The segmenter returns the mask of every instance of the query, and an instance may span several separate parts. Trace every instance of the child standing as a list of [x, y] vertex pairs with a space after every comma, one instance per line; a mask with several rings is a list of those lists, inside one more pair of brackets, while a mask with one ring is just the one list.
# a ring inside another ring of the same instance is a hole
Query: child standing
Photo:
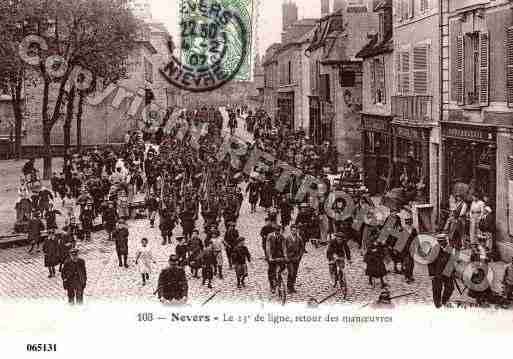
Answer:
[[379, 278], [383, 289], [387, 287], [387, 285], [384, 280], [387, 272], [386, 267], [384, 262], [385, 254], [383, 247], [375, 241], [368, 249], [364, 257], [364, 262], [367, 264], [366, 273], [369, 279], [369, 283], [374, 289], [374, 278]]
[[188, 261], [192, 274], [194, 278], [198, 278], [198, 268], [200, 267], [200, 263], [199, 258], [203, 250], [204, 246], [199, 234], [198, 230], [193, 230], [191, 239], [187, 242], [188, 257]]
[[149, 275], [152, 271], [151, 264], [156, 264], [151, 251], [148, 247], [148, 238], [141, 238], [141, 246], [136, 254], [135, 264], [138, 265], [139, 272], [141, 273], [142, 279], [142, 285], [144, 286], [149, 279]]

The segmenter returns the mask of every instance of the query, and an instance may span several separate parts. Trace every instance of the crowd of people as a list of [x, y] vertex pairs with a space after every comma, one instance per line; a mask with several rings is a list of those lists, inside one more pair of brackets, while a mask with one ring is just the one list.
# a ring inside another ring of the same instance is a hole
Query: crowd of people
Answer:
[[[312, 243], [313, 250], [327, 244], [326, 257], [330, 272], [334, 276], [336, 261], [351, 261], [355, 255], [351, 253], [349, 242], [355, 242], [367, 267], [365, 273], [371, 286], [378, 279], [383, 290], [387, 288], [388, 258], [394, 263], [393, 274], [403, 275], [406, 283], [414, 283], [414, 254], [409, 250], [418, 237], [411, 215], [404, 211], [392, 211], [390, 215], [401, 232], [408, 236], [407, 244], [400, 253], [393, 250], [397, 237], [389, 236], [386, 241], [380, 241], [380, 225], [371, 218], [361, 222], [350, 216], [339, 220], [329, 217], [323, 205], [331, 188], [344, 189], [354, 197], [356, 205], [355, 214], [364, 207], [371, 216], [376, 207], [361, 185], [361, 174], [357, 166], [349, 161], [339, 167], [337, 151], [328, 141], [319, 146], [313, 145], [303, 131], [285, 131], [261, 110], [247, 113], [247, 107], [235, 106], [228, 109], [228, 124], [231, 136], [244, 118], [246, 130], [254, 135], [254, 146], [299, 169], [302, 174], [293, 176], [281, 192], [274, 186], [281, 173], [271, 165], [256, 167], [249, 177], [232, 166], [229, 155], [221, 160], [216, 156], [224, 142], [224, 122], [220, 110], [206, 107], [179, 112], [180, 119], [196, 125], [206, 123], [208, 132], [200, 137], [197, 147], [190, 139], [190, 133], [177, 137], [178, 128], [166, 128], [165, 124], [154, 133], [134, 131], [127, 135], [124, 145], [118, 148], [95, 148], [77, 153], [66, 153], [62, 170], [51, 177], [51, 190], [41, 186], [33, 160], [24, 165], [18, 205], [19, 222], [24, 223], [31, 246], [29, 251], [38, 250], [44, 233], [43, 251], [50, 278], [55, 277], [58, 265], [70, 303], [82, 302], [87, 279], [84, 260], [78, 257], [77, 242], [91, 240], [91, 232], [104, 228], [107, 239], [114, 242], [120, 268], [129, 268], [128, 254], [133, 242], [127, 221], [140, 217], [146, 218], [150, 227], [158, 226], [163, 246], [176, 245], [168, 267], [160, 273], [156, 294], [164, 300], [182, 300], [188, 296], [188, 281], [185, 268], [189, 268], [192, 278], [200, 278], [203, 285], [212, 288], [215, 279], [224, 280], [227, 269], [235, 271], [238, 288], [245, 288], [248, 275], [248, 264], [258, 255], [249, 251], [246, 240], [238, 231], [241, 206], [246, 198], [253, 214], [263, 207], [267, 215], [260, 234], [263, 255], [267, 263], [270, 291], [276, 291], [276, 272], [288, 267], [287, 287], [290, 293], [296, 292], [296, 282], [303, 256], [310, 250], [306, 244]], [[155, 264], [154, 255], [148, 244], [152, 238], [145, 237], [136, 241], [135, 260], [143, 286], [147, 284]], [[321, 180], [327, 189], [319, 197], [309, 195], [298, 202], [297, 195], [301, 182], [309, 174]], [[436, 306], [446, 304], [438, 292], [439, 283], [432, 282]], [[331, 207], [336, 213], [343, 213], [347, 203], [339, 199]], [[63, 228], [58, 227], [57, 216], [63, 217]], [[341, 179], [337, 183], [332, 180], [333, 173]], [[200, 216], [203, 220], [203, 228], [197, 227]], [[56, 209], [60, 199], [62, 211]]]

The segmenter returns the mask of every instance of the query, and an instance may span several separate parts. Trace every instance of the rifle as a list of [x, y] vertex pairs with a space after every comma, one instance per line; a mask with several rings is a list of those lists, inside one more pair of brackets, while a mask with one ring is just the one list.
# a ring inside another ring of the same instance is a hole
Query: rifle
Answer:
[[208, 299], [207, 297], [207, 300], [202, 303], [202, 306], [204, 306], [214, 298], [217, 294], [221, 292], [221, 290], [218, 290], [212, 294]]
[[319, 301], [315, 300], [317, 299], [313, 297], [310, 297], [309, 301], [310, 305], [315, 306], [317, 306], [323, 303], [329, 299], [335, 296], [339, 291], [338, 290], [331, 294]]
[[461, 290], [458, 284], [458, 282], [456, 278], [453, 278], [454, 283], [457, 289], [461, 296], [462, 295], [463, 295], [465, 291], [467, 289], [466, 285], [465, 288], [462, 290]]
[[[414, 294], [417, 292], [411, 292], [409, 293], [408, 293], [392, 297], [389, 299], [391, 300], [403, 297], [409, 296]], [[372, 303], [368, 303], [361, 307], [362, 308], [364, 308], [371, 304], [375, 303], [373, 301]]]

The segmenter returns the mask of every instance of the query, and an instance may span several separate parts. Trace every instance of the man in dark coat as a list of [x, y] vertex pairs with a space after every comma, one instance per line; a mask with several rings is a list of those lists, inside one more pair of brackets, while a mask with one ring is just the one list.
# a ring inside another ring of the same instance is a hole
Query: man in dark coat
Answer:
[[288, 272], [287, 285], [289, 293], [296, 293], [295, 286], [300, 262], [304, 253], [304, 246], [302, 238], [300, 236], [296, 226], [292, 224], [291, 229], [291, 235], [285, 239], [285, 243], [286, 251], [286, 255], [288, 259]]
[[428, 271], [432, 281], [432, 288], [434, 304], [437, 309], [448, 303], [454, 290], [454, 275], [455, 271], [454, 264], [450, 264], [451, 254], [445, 250], [448, 247], [447, 238], [441, 237], [438, 240], [440, 248], [439, 252], [435, 260], [428, 264]]
[[75, 242], [72, 234], [62, 231], [56, 233], [56, 237], [58, 241], [59, 249], [59, 272], [62, 272], [63, 264], [69, 259], [70, 255], [70, 250], [75, 246]]
[[202, 251], [204, 247], [201, 239], [199, 236], [199, 231], [195, 229], [192, 233], [191, 239], [187, 242], [188, 262], [191, 270], [191, 274], [192, 274], [194, 278], [198, 278], [198, 271], [200, 264], [199, 258]]
[[159, 202], [157, 197], [151, 193], [150, 193], [147, 198], [145, 203], [147, 211], [148, 211], [148, 217], [150, 221], [150, 225], [152, 229], [154, 226], [155, 221], [156, 213], [158, 210]]
[[159, 214], [160, 218], [159, 228], [161, 232], [161, 235], [163, 239], [162, 245], [171, 244], [171, 241], [175, 225], [177, 220], [175, 211], [173, 207], [169, 206], [164, 203]]
[[413, 220], [411, 216], [405, 218], [405, 226], [403, 229], [404, 233], [401, 235], [408, 236], [403, 249], [400, 255], [402, 259], [402, 268], [406, 283], [410, 284], [414, 282], [413, 274], [415, 262], [413, 256], [415, 252], [411, 252], [417, 247], [415, 246], [412, 248], [414, 241], [418, 241], [418, 234], [417, 230], [413, 226]]
[[115, 208], [114, 207], [114, 203], [111, 201], [107, 201], [105, 205], [103, 212], [102, 217], [103, 224], [105, 229], [108, 234], [108, 240], [112, 240], [112, 233], [114, 229], [117, 218], [117, 213]]
[[281, 224], [284, 228], [290, 225], [292, 212], [294, 207], [292, 201], [292, 196], [288, 194], [283, 194], [281, 197], [279, 205], [281, 217]]
[[158, 284], [158, 298], [170, 301], [177, 300], [177, 301], [185, 299], [186, 302], [188, 295], [188, 285], [186, 275], [184, 269], [178, 266], [178, 259], [175, 255], [171, 255], [169, 259], [169, 267], [164, 269], [159, 275]]
[[80, 219], [82, 226], [82, 231], [81, 235], [83, 239], [83, 240], [90, 241], [91, 239], [91, 233], [93, 230], [93, 221], [94, 217], [93, 204], [92, 202], [88, 202], [80, 214]]
[[55, 237], [54, 230], [50, 230], [46, 239], [43, 245], [44, 261], [45, 267], [47, 267], [49, 271], [49, 278], [55, 277], [56, 273], [55, 270], [55, 266], [59, 264], [60, 260], [60, 256], [59, 243]]
[[64, 288], [67, 292], [69, 304], [83, 304], [83, 294], [87, 281], [87, 275], [85, 261], [81, 258], [78, 257], [78, 250], [73, 248], [70, 252], [71, 256], [64, 264], [61, 274]]
[[236, 241], [238, 242], [235, 246], [231, 252], [231, 261], [235, 267], [235, 271], [237, 279], [237, 288], [245, 287], [245, 279], [248, 275], [247, 262], [251, 262], [251, 256], [249, 251], [245, 244], [245, 240], [242, 236]]
[[260, 183], [254, 179], [252, 178], [251, 178], [249, 183], [246, 188], [246, 192], [250, 194], [249, 195], [248, 199], [251, 206], [251, 213], [257, 212], [256, 211], [256, 205], [259, 199], [260, 191]]
[[185, 199], [184, 210], [180, 214], [181, 223], [183, 231], [183, 236], [188, 240], [191, 236], [195, 223], [195, 217], [196, 215], [194, 205], [189, 199]]
[[268, 235], [274, 231], [274, 229], [277, 225], [276, 220], [276, 216], [274, 215], [269, 214], [266, 218], [265, 220], [265, 224], [262, 228], [260, 232], [260, 235], [262, 243], [262, 247], [264, 254], [266, 253], [267, 239]]
[[115, 241], [116, 249], [117, 257], [118, 255], [119, 267], [125, 266], [123, 267], [128, 268], [127, 258], [128, 256], [128, 241], [129, 233], [128, 229], [124, 220], [120, 220], [118, 223], [118, 227], [113, 233], [113, 237]]
[[226, 254], [228, 261], [229, 265], [229, 269], [232, 269], [232, 252], [234, 248], [237, 244], [239, 240], [239, 233], [235, 227], [235, 223], [233, 222], [228, 222], [227, 225], [227, 230], [226, 230], [223, 243], [225, 247]]

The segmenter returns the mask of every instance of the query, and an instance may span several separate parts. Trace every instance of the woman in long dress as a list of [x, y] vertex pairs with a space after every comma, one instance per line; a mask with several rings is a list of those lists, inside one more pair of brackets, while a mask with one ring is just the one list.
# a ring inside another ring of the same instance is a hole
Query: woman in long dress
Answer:
[[152, 271], [152, 263], [156, 264], [152, 254], [151, 250], [148, 246], [148, 238], [141, 238], [141, 246], [138, 250], [136, 254], [135, 264], [138, 266], [138, 269], [142, 277], [142, 285], [144, 286], [149, 279], [149, 275]]
[[484, 212], [485, 204], [482, 200], [480, 200], [477, 194], [472, 194], [472, 201], [470, 207], [470, 227], [469, 232], [470, 238], [470, 242], [474, 244], [477, 243], [478, 239], [481, 234], [479, 227], [480, 220], [484, 216]]

